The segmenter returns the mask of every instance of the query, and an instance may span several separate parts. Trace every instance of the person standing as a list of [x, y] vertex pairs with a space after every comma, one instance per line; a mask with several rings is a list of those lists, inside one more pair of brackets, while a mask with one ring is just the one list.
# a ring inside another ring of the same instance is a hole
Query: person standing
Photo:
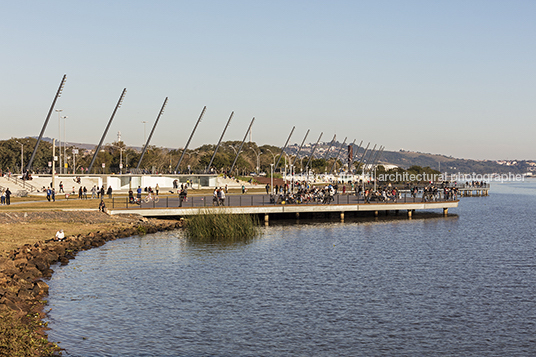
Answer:
[[110, 199], [112, 198], [112, 191], [113, 191], [111, 186], [110, 185], [107, 191], [107, 194]]
[[11, 191], [7, 188], [5, 193], [6, 205], [10, 205], [10, 201]]
[[159, 187], [158, 182], [155, 187], [155, 192], [157, 197], [159, 193]]
[[137, 193], [137, 197], [138, 201], [140, 201], [141, 203], [142, 191], [141, 186], [138, 186]]
[[55, 190], [56, 189], [52, 188], [51, 193], [51, 197], [53, 202], [55, 202]]
[[219, 198], [220, 198], [220, 204], [221, 206], [225, 206], [225, 192], [222, 190], [220, 190], [220, 194], [221, 194]]
[[63, 185], [62, 181], [60, 181], [59, 186], [59, 193], [64, 193]]

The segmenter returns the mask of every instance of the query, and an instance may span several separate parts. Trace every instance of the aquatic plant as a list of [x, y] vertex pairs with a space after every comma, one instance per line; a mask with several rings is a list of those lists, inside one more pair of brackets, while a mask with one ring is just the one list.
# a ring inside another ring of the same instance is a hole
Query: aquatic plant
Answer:
[[255, 237], [261, 234], [258, 217], [246, 214], [231, 214], [222, 209], [205, 209], [198, 215], [192, 216], [186, 220], [186, 234], [188, 238], [208, 242], [232, 242]]

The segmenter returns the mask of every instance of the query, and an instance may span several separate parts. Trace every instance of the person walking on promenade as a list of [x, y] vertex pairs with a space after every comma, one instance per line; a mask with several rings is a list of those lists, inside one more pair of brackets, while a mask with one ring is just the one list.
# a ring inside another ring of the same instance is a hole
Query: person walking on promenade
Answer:
[[56, 189], [52, 188], [51, 193], [51, 198], [54, 203], [55, 201], [55, 190]]
[[218, 190], [219, 190], [216, 186], [213, 192], [213, 206], [217, 206], [218, 204]]
[[93, 199], [97, 198], [97, 190], [96, 185], [94, 185], [91, 190], [91, 199]]
[[157, 197], [159, 193], [159, 188], [160, 190], [158, 183], [157, 183], [155, 187], [155, 192]]
[[110, 185], [107, 191], [107, 194], [110, 199], [112, 198], [112, 191], [113, 191], [111, 186]]
[[8, 187], [5, 192], [5, 195], [6, 205], [10, 205], [10, 200], [11, 192]]
[[220, 206], [225, 206], [225, 194], [224, 190], [220, 189], [220, 193], [219, 200]]
[[5, 204], [5, 200], [6, 196], [5, 193], [5, 189], [2, 189], [1, 192], [1, 196], [0, 201], [1, 199], [0, 203], [3, 205]]
[[82, 199], [83, 195], [83, 190], [81, 185], [79, 188], [78, 195], [79, 195], [79, 199]]
[[87, 191], [88, 191], [86, 187], [84, 185], [83, 190], [83, 198], [86, 199], [87, 199]]
[[63, 185], [62, 181], [60, 181], [59, 186], [59, 193], [64, 193]]

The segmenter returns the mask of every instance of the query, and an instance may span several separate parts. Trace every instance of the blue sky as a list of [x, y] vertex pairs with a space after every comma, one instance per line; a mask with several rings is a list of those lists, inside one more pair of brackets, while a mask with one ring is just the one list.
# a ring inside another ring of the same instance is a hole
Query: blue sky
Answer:
[[[300, 143], [307, 129], [311, 129], [308, 141], [314, 141], [322, 131], [327, 142], [334, 136], [385, 145], [387, 150], [402, 149], [480, 159], [534, 159], [534, 135], [536, 131], [536, 1], [135, 1], [52, 1], [2, 1], [0, 76], [0, 113], [2, 124], [0, 139], [38, 135], [63, 74], [67, 74], [67, 84], [55, 108], [64, 110], [68, 141], [98, 143], [123, 88], [127, 87], [127, 95], [112, 124], [105, 142], [115, 141], [119, 130], [126, 145], [143, 145], [145, 120], [147, 136], [166, 96], [170, 100], [150, 144], [173, 148], [183, 147], [203, 107], [208, 107], [191, 145], [216, 143], [231, 111], [236, 112], [225, 140], [241, 140], [252, 117], [256, 118], [252, 137], [258, 143], [282, 146], [292, 127], [297, 126], [291, 142]], [[58, 137], [58, 116], [54, 113], [45, 136]]]

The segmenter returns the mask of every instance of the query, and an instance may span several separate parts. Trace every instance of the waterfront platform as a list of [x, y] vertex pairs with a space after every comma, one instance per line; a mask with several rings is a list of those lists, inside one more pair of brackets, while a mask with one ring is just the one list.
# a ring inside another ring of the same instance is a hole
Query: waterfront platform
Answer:
[[145, 217], [163, 218], [182, 217], [203, 214], [208, 212], [212, 213], [245, 214], [264, 216], [265, 222], [268, 222], [270, 216], [281, 216], [291, 214], [298, 218], [302, 214], [339, 214], [342, 221], [345, 213], [356, 212], [370, 212], [377, 216], [382, 212], [386, 213], [391, 212], [399, 213], [401, 211], [405, 213], [410, 217], [417, 210], [442, 210], [444, 215], [448, 215], [448, 209], [458, 207], [459, 200], [446, 200], [422, 202], [411, 200], [408, 202], [377, 202], [365, 203], [361, 201], [357, 201], [357, 203], [341, 203], [342, 200], [338, 200], [338, 203], [324, 204], [274, 204], [252, 205], [240, 205], [235, 201], [238, 205], [223, 206], [194, 205], [193, 202], [184, 202], [185, 206], [181, 207], [170, 207], [169, 200], [165, 206], [157, 207], [157, 203], [153, 203], [154, 207], [150, 207], [151, 203], [133, 208], [116, 208], [109, 209], [108, 213], [112, 215], [123, 214], [138, 214]]

